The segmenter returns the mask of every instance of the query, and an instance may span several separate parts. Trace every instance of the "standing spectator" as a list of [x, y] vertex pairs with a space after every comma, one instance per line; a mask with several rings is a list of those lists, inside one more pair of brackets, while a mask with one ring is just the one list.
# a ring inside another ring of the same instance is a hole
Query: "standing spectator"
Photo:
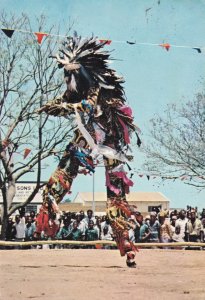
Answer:
[[165, 220], [166, 214], [164, 211], [161, 211], [159, 214], [160, 231], [160, 242], [165, 243], [167, 243], [171, 241], [172, 237], [172, 230], [170, 224], [166, 218]]
[[135, 226], [136, 224], [134, 231], [135, 237], [135, 241], [136, 243], [140, 242], [140, 229], [143, 223], [143, 214], [142, 216], [140, 212], [136, 212], [138, 213], [135, 213], [135, 215], [131, 215], [131, 217], [135, 222]]
[[177, 216], [172, 216], [170, 220], [170, 225], [172, 233], [172, 236], [175, 232], [175, 225], [177, 218]]
[[180, 236], [181, 234], [180, 240], [186, 241], [185, 240], [185, 229], [188, 219], [186, 217], [186, 212], [183, 208], [179, 213], [179, 218], [176, 220], [175, 227], [178, 226], [180, 227]]
[[129, 240], [133, 243], [135, 243], [135, 235], [136, 223], [134, 219], [131, 218], [128, 220], [130, 225], [129, 226], [128, 235], [129, 233]]
[[96, 220], [94, 216], [93, 217], [93, 212], [90, 208], [88, 211], [87, 209], [87, 215], [83, 220], [85, 223], [87, 229], [88, 227], [88, 225], [91, 220], [93, 221], [94, 225], [96, 224]]
[[151, 212], [150, 215], [150, 222], [149, 229], [150, 233], [149, 240], [151, 242], [155, 242], [153, 243], [159, 242], [160, 234], [160, 224], [158, 220], [157, 221], [157, 216], [156, 212]]
[[94, 229], [95, 227], [98, 232], [98, 239], [100, 239], [101, 231], [101, 225], [100, 221], [101, 221], [100, 217], [96, 216], [95, 218], [96, 224], [95, 222]]
[[140, 242], [147, 242], [149, 241], [150, 233], [151, 233], [149, 229], [150, 223], [150, 217], [148, 214], [145, 218], [145, 220], [141, 227], [140, 228], [140, 237], [139, 235]]
[[85, 218], [85, 214], [83, 210], [82, 210], [79, 212], [81, 217], [81, 221]]
[[36, 215], [34, 210], [32, 211], [30, 211], [30, 216], [32, 220], [32, 223], [36, 221]]
[[85, 238], [85, 231], [86, 229], [85, 222], [82, 221], [80, 213], [78, 213], [76, 214], [77, 228], [80, 229], [82, 238], [83, 241]]
[[35, 223], [32, 222], [32, 217], [30, 216], [29, 215], [28, 220], [25, 227], [25, 240], [28, 241], [33, 240], [35, 231], [36, 229]]
[[15, 218], [15, 225], [14, 225], [16, 230], [16, 234], [15, 237], [16, 241], [23, 241], [25, 237], [25, 230], [26, 226], [25, 222], [25, 218], [22, 214], [20, 215], [16, 215]]
[[98, 232], [96, 228], [94, 228], [94, 224], [93, 220], [90, 220], [88, 224], [88, 227], [85, 232], [85, 240], [87, 241], [91, 241], [98, 240]]
[[202, 235], [202, 239], [204, 243], [205, 241], [205, 218], [203, 218], [202, 221], [202, 233], [203, 231]]
[[16, 233], [16, 229], [14, 225], [14, 223], [11, 217], [9, 217], [6, 230], [6, 239], [7, 241], [11, 241], [15, 239]]
[[200, 221], [197, 217], [196, 219], [196, 214], [195, 210], [192, 210], [191, 213], [191, 217], [188, 221], [186, 225], [186, 227], [187, 241], [194, 242], [198, 242], [203, 240], [203, 230], [201, 220]]

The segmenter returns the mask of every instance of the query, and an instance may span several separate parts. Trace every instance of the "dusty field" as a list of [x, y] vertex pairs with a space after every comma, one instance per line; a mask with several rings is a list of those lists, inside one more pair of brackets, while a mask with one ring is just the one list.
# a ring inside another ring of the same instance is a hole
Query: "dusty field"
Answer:
[[130, 269], [125, 266], [125, 259], [120, 256], [117, 250], [63, 250], [0, 250], [0, 282], [1, 300], [7, 300], [11, 299], [18, 300], [24, 299], [61, 300], [93, 300], [116, 299], [120, 300], [161, 299], [189, 299], [205, 299], [205, 251], [163, 250], [141, 250], [137, 255], [138, 267], [135, 269]]

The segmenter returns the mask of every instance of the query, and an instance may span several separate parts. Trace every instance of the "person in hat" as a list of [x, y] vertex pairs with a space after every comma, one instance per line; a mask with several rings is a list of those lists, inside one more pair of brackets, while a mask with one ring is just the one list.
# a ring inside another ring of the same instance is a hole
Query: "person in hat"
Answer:
[[160, 224], [158, 220], [157, 221], [157, 216], [156, 211], [155, 213], [154, 211], [150, 213], [150, 221], [149, 228], [150, 232], [149, 241], [151, 242], [155, 242], [153, 243], [159, 242], [160, 236]]
[[140, 238], [139, 236], [140, 242], [148, 242], [149, 240], [149, 238], [151, 233], [149, 229], [150, 220], [150, 216], [148, 214], [145, 218], [144, 222], [140, 228]]

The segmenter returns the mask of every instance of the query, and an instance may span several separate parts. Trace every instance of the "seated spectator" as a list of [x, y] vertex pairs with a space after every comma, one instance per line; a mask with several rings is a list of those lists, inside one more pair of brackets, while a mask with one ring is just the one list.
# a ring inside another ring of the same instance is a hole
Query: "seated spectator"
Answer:
[[160, 236], [160, 224], [158, 220], [157, 221], [157, 216], [156, 212], [151, 212], [150, 215], [150, 219], [149, 230], [150, 232], [149, 241], [154, 243], [159, 242]]
[[113, 231], [110, 224], [110, 220], [109, 220], [108, 216], [104, 216], [104, 218], [102, 218], [102, 221], [100, 225], [101, 229], [101, 231], [102, 233], [105, 226], [106, 228], [107, 226], [108, 230], [109, 235], [113, 236]]
[[28, 222], [26, 223], [25, 234], [25, 240], [28, 241], [33, 240], [35, 231], [36, 229], [35, 223], [33, 221], [32, 223], [32, 218], [30, 215], [28, 218]]
[[[109, 228], [108, 226], [104, 226], [102, 231], [101, 234], [100, 239], [102, 240], [113, 241], [113, 237], [111, 233], [109, 232]], [[103, 249], [112, 249], [115, 247], [112, 245], [103, 245]]]
[[72, 224], [72, 228], [71, 230], [66, 237], [66, 239], [70, 240], [79, 241], [80, 241], [82, 237], [82, 233], [80, 229], [78, 228], [78, 224], [76, 220], [75, 221], [74, 220]]
[[140, 230], [140, 234], [139, 238], [140, 242], [147, 242], [149, 241], [150, 233], [151, 233], [149, 229], [150, 221], [150, 217], [148, 214], [145, 218], [144, 223], [141, 225]]
[[101, 235], [100, 239], [103, 240], [108, 240], [112, 241], [113, 240], [113, 236], [112, 235], [109, 231], [109, 227], [108, 226], [104, 226], [102, 231], [101, 234]]
[[62, 226], [56, 236], [57, 239], [61, 239], [63, 240], [67, 239], [67, 237], [69, 234], [71, 230], [70, 221], [71, 220], [67, 218], [66, 217], [63, 221], [64, 226]]
[[200, 220], [196, 217], [196, 213], [195, 210], [192, 210], [191, 213], [191, 217], [188, 221], [186, 225], [186, 227], [187, 241], [194, 242], [198, 242], [202, 241], [203, 234], [203, 230], [201, 220]]
[[164, 211], [161, 211], [159, 214], [160, 231], [160, 242], [163, 243], [167, 243], [171, 241], [172, 237], [172, 230], [170, 224], [166, 218], [165, 220], [166, 214]]
[[184, 242], [184, 240], [183, 236], [180, 232], [181, 228], [180, 225], [176, 225], [178, 226], [175, 226], [175, 230], [172, 236], [172, 241], [175, 242]]
[[91, 241], [98, 240], [98, 232], [96, 228], [94, 228], [94, 223], [91, 219], [88, 224], [88, 228], [86, 228], [85, 235], [85, 240], [87, 241]]

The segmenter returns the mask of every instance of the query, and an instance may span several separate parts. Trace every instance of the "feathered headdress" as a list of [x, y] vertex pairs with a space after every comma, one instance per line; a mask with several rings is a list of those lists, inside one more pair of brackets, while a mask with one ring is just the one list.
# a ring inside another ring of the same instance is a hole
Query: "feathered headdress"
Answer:
[[111, 60], [109, 52], [102, 49], [107, 42], [100, 42], [97, 38], [93, 37], [89, 38], [82, 38], [75, 33], [73, 37], [68, 37], [66, 41], [62, 43], [62, 48], [58, 51], [61, 53], [54, 56], [59, 64], [59, 68], [64, 68], [65, 79], [67, 84], [67, 88], [71, 93], [82, 94], [83, 97], [90, 87], [99, 87], [111, 91], [112, 97], [117, 97], [123, 100], [123, 89], [121, 85], [124, 81], [123, 78], [118, 76], [115, 71], [108, 67], [108, 59]]

